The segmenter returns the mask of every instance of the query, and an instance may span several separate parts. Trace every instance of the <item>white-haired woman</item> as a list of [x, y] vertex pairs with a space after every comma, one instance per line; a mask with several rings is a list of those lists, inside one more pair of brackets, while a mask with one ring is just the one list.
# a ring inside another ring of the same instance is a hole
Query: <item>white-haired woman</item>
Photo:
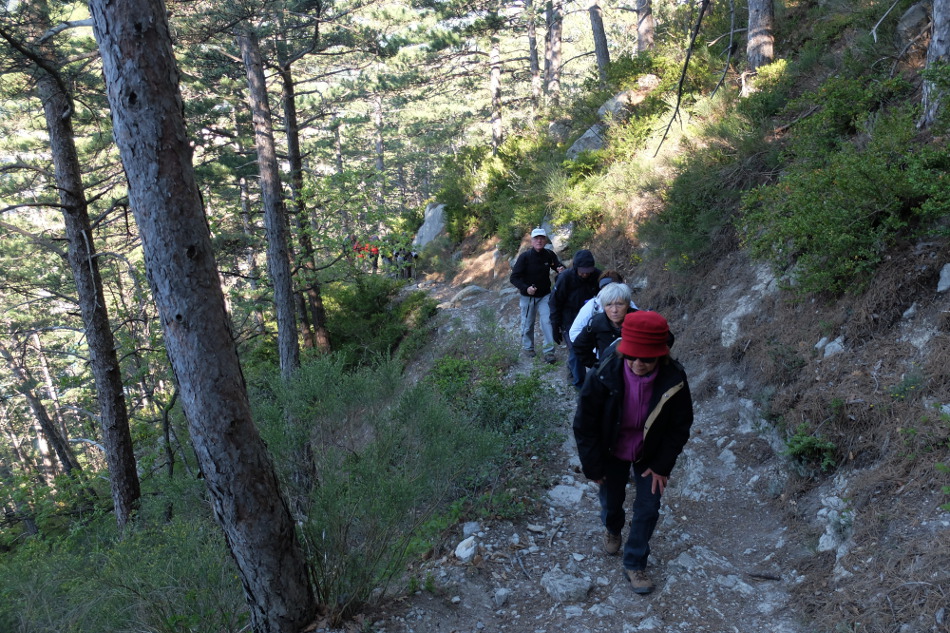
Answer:
[[603, 355], [608, 346], [621, 337], [621, 327], [627, 313], [636, 309], [631, 307], [631, 289], [624, 283], [609, 283], [602, 288], [596, 298], [603, 311], [593, 315], [573, 341], [576, 356], [585, 367], [593, 367]]

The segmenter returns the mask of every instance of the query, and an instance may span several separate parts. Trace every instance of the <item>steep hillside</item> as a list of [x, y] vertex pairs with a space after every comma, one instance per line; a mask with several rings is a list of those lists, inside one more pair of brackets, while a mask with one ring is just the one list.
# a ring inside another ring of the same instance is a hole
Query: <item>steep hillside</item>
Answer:
[[[488, 523], [460, 528], [426, 567], [433, 589], [376, 616], [378, 630], [395, 631], [785, 631], [948, 631], [950, 585], [950, 474], [942, 464], [950, 464], [950, 375], [946, 370], [950, 341], [950, 295], [946, 289], [950, 258], [945, 240], [907, 244], [894, 251], [866, 293], [832, 301], [800, 300], [778, 288], [770, 272], [728, 245], [690, 276], [670, 273], [659, 263], [632, 265], [621, 242], [606, 235], [592, 244], [599, 265], [624, 271], [640, 306], [665, 313], [677, 335], [675, 354], [688, 370], [698, 414], [693, 436], [673, 478], [658, 533], [653, 568], [659, 591], [648, 599], [633, 594], [619, 582], [619, 570], [599, 550], [595, 491], [578, 472], [569, 436], [561, 459], [554, 460], [555, 487], [538, 491], [541, 511], [522, 525]], [[462, 268], [451, 280], [434, 274], [420, 284], [440, 297], [446, 329], [468, 327], [485, 310], [495, 314], [516, 345], [517, 305], [507, 283], [508, 260], [491, 245], [471, 239], [455, 254]], [[561, 363], [544, 371], [558, 395], [550, 408], [568, 430], [574, 402]], [[582, 585], [581, 595], [555, 595], [550, 570]], [[458, 541], [475, 533], [478, 556], [462, 562], [453, 553]], [[517, 372], [541, 364], [523, 361]]]
[[753, 265], [739, 252], [724, 247], [720, 256], [687, 278], [663, 272], [659, 264], [633, 273], [645, 282], [638, 300], [668, 315], [679, 326], [678, 353], [692, 369], [697, 393], [729, 392], [754, 403], [764, 431], [775, 429], [797, 458], [789, 463], [789, 479], [775, 499], [785, 508], [788, 523], [803, 526], [803, 543], [813, 550], [807, 582], [799, 586], [800, 598], [820, 629], [830, 630], [847, 621], [847, 630], [890, 631], [946, 631], [950, 621], [946, 610], [950, 590], [950, 471], [950, 371], [950, 294], [947, 290], [950, 258], [946, 240], [902, 244], [887, 255], [886, 262], [865, 293], [826, 301], [817, 298], [803, 301], [777, 289], [768, 269]]

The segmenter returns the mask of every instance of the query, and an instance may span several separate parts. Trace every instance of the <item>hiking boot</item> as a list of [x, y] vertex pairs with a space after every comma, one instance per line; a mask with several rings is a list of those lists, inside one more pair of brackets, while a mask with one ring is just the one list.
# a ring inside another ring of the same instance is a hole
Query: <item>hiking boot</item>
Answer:
[[618, 554], [621, 546], [621, 534], [612, 534], [609, 530], [605, 530], [604, 535], [604, 549], [607, 554], [613, 556]]
[[553, 352], [549, 352], [544, 355], [544, 359], [546, 363], [552, 364], [556, 363], [556, 358]]
[[523, 348], [522, 353], [525, 357], [531, 358], [535, 357], [535, 353], [534, 349], [524, 349]]
[[644, 570], [640, 569], [635, 570], [629, 569], [625, 569], [624, 571], [626, 579], [631, 583], [631, 587], [634, 592], [640, 594], [649, 594], [654, 590], [655, 586], [651, 581]]

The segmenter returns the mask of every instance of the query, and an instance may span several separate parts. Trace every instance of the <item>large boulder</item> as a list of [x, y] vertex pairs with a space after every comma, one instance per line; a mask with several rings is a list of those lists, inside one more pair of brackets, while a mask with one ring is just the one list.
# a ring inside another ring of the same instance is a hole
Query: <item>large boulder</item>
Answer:
[[567, 159], [574, 160], [581, 152], [602, 149], [605, 143], [604, 134], [605, 130], [604, 126], [600, 124], [594, 124], [567, 150], [566, 155]]
[[902, 48], [915, 43], [919, 49], [925, 49], [930, 39], [920, 37], [930, 26], [932, 10], [932, 2], [925, 1], [912, 5], [899, 19], [896, 29]]
[[603, 104], [597, 111], [602, 122], [593, 125], [567, 150], [566, 157], [571, 160], [575, 160], [581, 152], [602, 149], [605, 143], [604, 134], [606, 125], [626, 119], [632, 110], [644, 100], [648, 94], [659, 86], [659, 78], [654, 75], [644, 75], [638, 79], [637, 88], [622, 92], [616, 95]]
[[548, 134], [555, 142], [560, 143], [566, 142], [571, 134], [571, 119], [559, 119], [549, 123], [548, 128]]
[[421, 249], [431, 242], [443, 232], [445, 228], [444, 204], [436, 203], [429, 203], [426, 208], [424, 216], [424, 221], [413, 241], [414, 246]]
[[638, 79], [637, 88], [625, 91], [616, 95], [603, 104], [598, 110], [598, 115], [604, 122], [619, 121], [625, 119], [633, 108], [642, 103], [649, 93], [653, 91], [659, 84], [659, 78], [654, 75], [644, 75]]

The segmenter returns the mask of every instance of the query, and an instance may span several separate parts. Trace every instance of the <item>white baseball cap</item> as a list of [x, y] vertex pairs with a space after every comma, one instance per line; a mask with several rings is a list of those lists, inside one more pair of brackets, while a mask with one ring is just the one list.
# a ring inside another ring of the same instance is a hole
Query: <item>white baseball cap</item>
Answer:
[[538, 237], [543, 237], [548, 238], [544, 229], [540, 227], [534, 229], [531, 233], [531, 237], [533, 238]]

